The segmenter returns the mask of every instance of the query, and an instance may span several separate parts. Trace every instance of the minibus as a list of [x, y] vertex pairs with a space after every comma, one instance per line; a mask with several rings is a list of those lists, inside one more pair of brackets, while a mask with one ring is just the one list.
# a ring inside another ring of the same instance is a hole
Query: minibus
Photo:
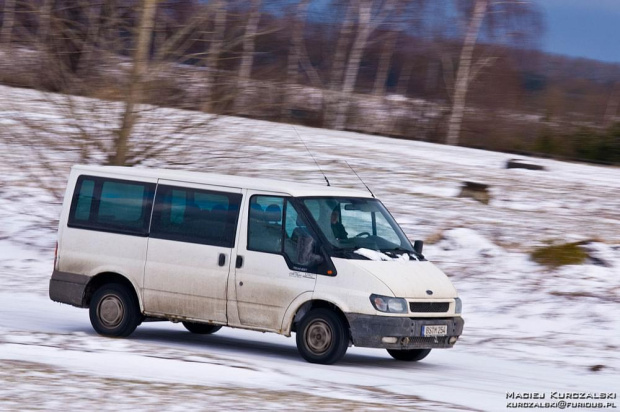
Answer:
[[451, 348], [463, 331], [462, 303], [448, 277], [422, 255], [422, 241], [411, 243], [384, 205], [368, 191], [265, 179], [170, 170], [106, 166], [75, 166], [70, 173], [59, 222], [57, 249], [48, 293], [53, 301], [89, 309], [90, 322], [98, 335], [127, 337], [144, 321], [162, 320], [182, 323], [190, 333], [213, 334], [223, 326], [294, 336], [301, 357], [312, 363], [331, 364], [341, 360], [349, 346], [383, 348], [398, 361], [419, 361], [435, 348]]

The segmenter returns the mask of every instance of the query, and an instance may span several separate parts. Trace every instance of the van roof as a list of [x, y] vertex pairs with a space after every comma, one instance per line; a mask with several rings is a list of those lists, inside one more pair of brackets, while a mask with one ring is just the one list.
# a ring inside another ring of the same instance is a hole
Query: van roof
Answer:
[[102, 166], [76, 165], [71, 169], [79, 174], [88, 173], [100, 176], [107, 176], [117, 178], [135, 178], [160, 179], [190, 183], [195, 183], [215, 186], [230, 187], [280, 193], [295, 197], [318, 196], [338, 196], [372, 198], [370, 192], [354, 189], [301, 183], [271, 179], [249, 177], [165, 169], [124, 167], [120, 166]]

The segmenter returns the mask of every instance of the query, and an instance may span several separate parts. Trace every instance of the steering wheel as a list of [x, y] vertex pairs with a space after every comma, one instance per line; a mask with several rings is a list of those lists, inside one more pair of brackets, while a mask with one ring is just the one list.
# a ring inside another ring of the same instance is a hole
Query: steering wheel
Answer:
[[362, 232], [355, 235], [355, 238], [364, 238], [362, 237], [367, 238], [371, 236], [372, 235], [368, 232]]

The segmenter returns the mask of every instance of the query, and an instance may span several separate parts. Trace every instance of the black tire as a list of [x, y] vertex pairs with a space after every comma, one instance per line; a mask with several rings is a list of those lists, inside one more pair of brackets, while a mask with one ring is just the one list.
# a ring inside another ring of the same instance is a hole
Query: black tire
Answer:
[[401, 361], [419, 361], [425, 358], [431, 351], [431, 349], [423, 349], [401, 350], [395, 350], [387, 349], [388, 353], [395, 359]]
[[142, 321], [142, 317], [137, 299], [132, 291], [129, 291], [124, 285], [112, 283], [102, 286], [94, 293], [90, 303], [89, 312], [90, 320], [93, 327], [98, 334], [105, 336], [122, 337], [126, 337], [130, 335]]
[[296, 337], [297, 348], [302, 357], [307, 361], [311, 363], [326, 364], [332, 364], [338, 361], [343, 357], [347, 350], [350, 336], [348, 327], [339, 315], [332, 311], [327, 309], [322, 308], [310, 311], [301, 321], [297, 328]]
[[220, 330], [223, 326], [218, 325], [198, 323], [188, 322], [182, 322], [184, 327], [190, 332], [196, 334], [212, 334]]

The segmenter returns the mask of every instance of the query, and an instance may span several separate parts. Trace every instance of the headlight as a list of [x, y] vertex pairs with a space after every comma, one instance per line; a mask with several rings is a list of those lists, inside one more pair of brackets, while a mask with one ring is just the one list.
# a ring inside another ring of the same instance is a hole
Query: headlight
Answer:
[[372, 304], [375, 309], [381, 312], [394, 313], [407, 313], [407, 301], [402, 298], [388, 297], [374, 294], [370, 295], [370, 300]]
[[460, 314], [462, 311], [462, 302], [460, 298], [458, 297], [456, 297], [455, 300], [455, 313]]

